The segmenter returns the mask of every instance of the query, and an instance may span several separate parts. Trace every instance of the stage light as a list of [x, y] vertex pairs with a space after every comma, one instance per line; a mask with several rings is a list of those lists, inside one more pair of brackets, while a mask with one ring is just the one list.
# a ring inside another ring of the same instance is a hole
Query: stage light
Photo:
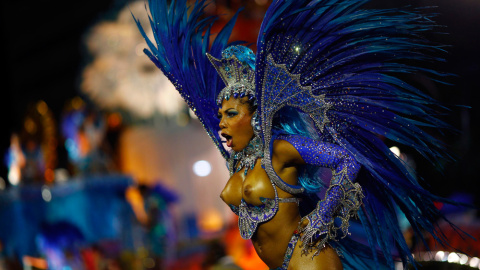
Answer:
[[445, 254], [446, 253], [442, 251], [438, 251], [435, 256], [435, 261], [444, 261]]
[[54, 171], [55, 173], [55, 181], [58, 182], [66, 182], [68, 180], [69, 176], [68, 170], [67, 170], [63, 168], [59, 168]]
[[195, 174], [201, 177], [204, 177], [210, 174], [211, 170], [211, 166], [209, 162], [204, 160], [200, 160], [200, 161], [195, 162], [193, 166], [193, 170]]
[[8, 174], [8, 179], [11, 185], [16, 186], [20, 183], [20, 177], [21, 175], [20, 170], [17, 166], [13, 166], [15, 167], [10, 168]]
[[50, 202], [52, 198], [52, 195], [50, 190], [47, 186], [43, 186], [41, 191], [42, 197], [46, 202]]
[[447, 261], [450, 263], [459, 263], [460, 259], [460, 257], [455, 253], [453, 252], [449, 254], [447, 258]]
[[417, 254], [417, 257], [422, 261], [426, 262], [431, 261], [452, 263], [453, 264], [468, 265], [473, 268], [480, 267], [480, 259], [476, 257], [468, 257], [467, 255], [460, 253], [444, 251], [438, 251], [434, 252], [421, 252]]
[[469, 263], [470, 268], [471, 267], [478, 267], [479, 265], [480, 259], [476, 257], [472, 257]]
[[389, 148], [397, 157], [400, 157], [400, 153], [401, 154], [400, 150], [397, 146], [394, 146]]

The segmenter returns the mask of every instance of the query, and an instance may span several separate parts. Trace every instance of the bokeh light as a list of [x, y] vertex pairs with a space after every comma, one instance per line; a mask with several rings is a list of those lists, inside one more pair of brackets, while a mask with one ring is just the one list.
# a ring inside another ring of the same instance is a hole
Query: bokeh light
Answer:
[[201, 177], [204, 177], [209, 175], [211, 171], [211, 166], [209, 162], [204, 160], [200, 160], [200, 161], [195, 162], [193, 166], [193, 170], [195, 174]]

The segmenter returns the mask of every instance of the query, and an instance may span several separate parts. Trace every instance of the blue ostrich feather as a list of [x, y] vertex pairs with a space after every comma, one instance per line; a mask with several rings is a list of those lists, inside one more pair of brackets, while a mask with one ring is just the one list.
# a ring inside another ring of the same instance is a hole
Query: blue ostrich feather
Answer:
[[[438, 56], [445, 52], [444, 46], [430, 42], [422, 37], [423, 32], [433, 31], [436, 25], [431, 18], [436, 14], [425, 14], [419, 9], [361, 9], [367, 0], [339, 0], [289, 1], [275, 0], [268, 9], [261, 27], [257, 43], [256, 74], [257, 100], [267, 104], [259, 104], [259, 115], [275, 113], [274, 105], [270, 99], [262, 99], [263, 95], [270, 96], [278, 89], [268, 89], [268, 55], [272, 56], [276, 64], [283, 65], [292, 76], [298, 75], [301, 86], [311, 88], [311, 95], [322, 96], [325, 104], [317, 104], [319, 112], [329, 104], [326, 114], [328, 120], [323, 131], [317, 130], [324, 139], [328, 139], [342, 146], [349, 151], [363, 167], [357, 179], [365, 191], [364, 206], [359, 214], [370, 248], [363, 247], [359, 253], [349, 252], [349, 248], [339, 243], [336, 248], [343, 251], [346, 265], [354, 265], [355, 261], [374, 260], [378, 268], [385, 267], [393, 269], [395, 260], [401, 260], [405, 264], [416, 265], [404, 238], [397, 219], [398, 210], [404, 213], [416, 234], [423, 240], [423, 232], [428, 232], [443, 245], [449, 243], [435, 225], [443, 216], [434, 205], [434, 201], [452, 202], [434, 195], [422, 187], [414, 172], [389, 150], [382, 137], [414, 149], [435, 165], [440, 166], [440, 161], [451, 158], [441, 141], [425, 132], [423, 128], [451, 129], [449, 125], [437, 119], [447, 108], [402, 79], [400, 75], [423, 74], [435, 81], [442, 82], [442, 77], [450, 75], [425, 67], [430, 63], [437, 63], [445, 60]], [[287, 94], [275, 94], [274, 103], [285, 104], [295, 93], [300, 94], [305, 89], [297, 87]], [[272, 123], [262, 123], [265, 128]], [[273, 119], [266, 117], [261, 121]]]
[[[359, 222], [366, 239], [363, 244], [350, 237], [329, 244], [343, 254], [345, 269], [370, 269], [373, 262], [378, 269], [394, 269], [394, 261], [416, 265], [402, 233], [397, 217], [398, 213], [403, 213], [418, 237], [423, 240], [423, 232], [429, 232], [439, 243], [448, 244], [447, 238], [436, 228], [436, 222], [444, 217], [434, 206], [434, 201], [454, 203], [432, 194], [423, 187], [412, 169], [391, 152], [382, 138], [413, 148], [435, 165], [440, 166], [440, 161], [451, 158], [441, 141], [425, 132], [423, 128], [452, 129], [438, 118], [447, 108], [401, 78], [414, 74], [422, 74], [434, 81], [441, 82], [443, 77], [449, 75], [427, 67], [429, 64], [445, 61], [440, 55], [445, 52], [445, 46], [432, 43], [422, 37], [423, 33], [434, 30], [437, 25], [432, 19], [436, 14], [425, 14], [423, 9], [361, 9], [369, 0], [274, 0], [265, 14], [258, 37], [255, 67], [256, 98], [259, 105], [258, 113], [261, 117], [262, 132], [271, 133], [274, 116], [286, 104], [300, 111], [308, 107], [309, 111], [302, 111], [322, 126], [312, 131], [311, 138], [319, 138], [343, 146], [363, 166], [356, 180], [363, 188], [365, 197], [363, 206], [359, 212]], [[217, 94], [225, 86], [205, 56], [207, 52], [218, 59], [226, 46], [238, 12], [210, 44], [211, 27], [217, 18], [202, 16], [207, 1], [199, 1], [187, 8], [187, 0], [173, 1], [168, 5], [166, 0], [149, 0], [150, 23], [155, 39], [150, 41], [137, 19], [137, 24], [149, 47], [145, 52], [170, 80], [199, 118], [207, 132], [226, 159], [229, 155], [222, 146], [217, 132], [218, 120], [215, 116]], [[272, 69], [288, 77], [290, 85], [268, 77]], [[262, 134], [266, 147], [274, 142], [266, 141], [273, 134]], [[309, 192], [315, 185], [303, 186]], [[281, 85], [290, 92], [274, 88]]]
[[228, 159], [228, 154], [222, 145], [218, 132], [218, 125], [219, 121], [216, 116], [217, 107], [215, 100], [217, 95], [224, 86], [216, 71], [206, 57], [207, 52], [215, 57], [220, 57], [222, 50], [231, 44], [227, 44], [240, 9], [217, 35], [210, 46], [210, 38], [212, 25], [219, 18], [212, 16], [205, 16], [204, 9], [208, 4], [206, 0], [197, 1], [192, 6], [188, 6], [186, 0], [172, 1], [169, 6], [166, 0], [149, 0], [148, 4], [150, 27], [153, 32], [154, 40], [149, 39], [138, 19], [132, 14], [142, 35], [147, 42], [148, 48], [143, 51], [172, 83], [183, 98], [199, 119], [206, 131], [224, 157]]

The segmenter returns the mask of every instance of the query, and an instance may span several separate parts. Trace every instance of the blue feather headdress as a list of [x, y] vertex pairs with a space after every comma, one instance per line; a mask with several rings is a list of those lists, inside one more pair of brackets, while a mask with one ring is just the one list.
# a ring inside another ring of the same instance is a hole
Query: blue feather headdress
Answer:
[[[378, 265], [387, 264], [390, 269], [394, 267], [393, 253], [406, 265], [415, 263], [398, 224], [397, 212], [403, 212], [415, 233], [422, 239], [423, 232], [430, 232], [440, 243], [447, 244], [446, 240], [434, 225], [443, 217], [432, 202], [437, 201], [447, 201], [432, 194], [421, 186], [412, 170], [390, 151], [382, 138], [413, 148], [433, 163], [450, 158], [441, 141], [424, 132], [422, 128], [429, 127], [444, 129], [450, 127], [436, 118], [443, 106], [400, 78], [399, 74], [423, 73], [437, 79], [445, 74], [421, 66], [421, 63], [444, 61], [435, 55], [443, 51], [442, 46], [433, 44], [422, 38], [421, 34], [434, 28], [435, 24], [429, 15], [421, 14], [418, 10], [386, 9], [362, 10], [361, 6], [369, 1], [363, 0], [323, 0], [319, 1], [273, 1], [264, 18], [257, 43], [256, 76], [257, 98], [260, 102], [259, 114], [268, 116], [262, 119], [262, 131], [269, 130], [275, 113], [283, 106], [295, 107], [310, 116], [317, 126], [317, 131], [323, 140], [334, 142], [348, 150], [363, 167], [357, 179], [365, 191], [364, 207], [358, 212], [371, 250], [357, 248], [352, 250], [352, 244], [331, 243], [344, 252], [346, 265], [355, 268], [358, 261], [373, 260]], [[277, 73], [297, 79], [298, 87], [279, 90], [277, 85], [265, 89], [269, 82], [269, 75], [275, 67]], [[268, 134], [263, 134], [263, 139], [268, 140]], [[273, 98], [276, 104], [271, 104]]]
[[[310, 117], [316, 128], [311, 136], [343, 146], [363, 166], [357, 178], [365, 193], [364, 204], [359, 213], [359, 222], [369, 244], [363, 245], [348, 237], [330, 244], [343, 254], [345, 267], [355, 269], [372, 267], [371, 260], [379, 268], [383, 265], [393, 270], [395, 260], [402, 260], [405, 265], [415, 263], [398, 223], [397, 214], [402, 212], [408, 220], [413, 230], [422, 240], [424, 231], [431, 234], [441, 243], [448, 243], [435, 225], [438, 220], [444, 218], [434, 205], [435, 201], [449, 202], [432, 194], [421, 186], [414, 172], [389, 150], [383, 138], [413, 148], [433, 163], [450, 158], [440, 140], [424, 132], [424, 128], [450, 128], [437, 118], [439, 110], [445, 109], [442, 105], [402, 79], [401, 75], [423, 73], [435, 80], [445, 75], [432, 69], [422, 67], [421, 63], [439, 62], [444, 60], [436, 56], [443, 51], [443, 47], [426, 41], [421, 34], [436, 27], [430, 16], [413, 9], [360, 9], [368, 0], [298, 0], [294, 1], [274, 0], [267, 11], [258, 36], [255, 69], [255, 88], [263, 140], [268, 152], [270, 143], [274, 116], [285, 107], [291, 107]], [[208, 60], [206, 52], [218, 59], [225, 48], [238, 12], [217, 36], [210, 47], [209, 39], [211, 27], [216, 18], [203, 16], [206, 0], [198, 1], [188, 9], [185, 0], [174, 1], [168, 6], [165, 0], [149, 0], [150, 24], [156, 40], [150, 41], [137, 20], [137, 24], [149, 47], [145, 52], [170, 80], [196, 114], [224, 157], [229, 158], [217, 133], [218, 125], [216, 99], [224, 85], [220, 77]], [[307, 185], [288, 187], [296, 192], [316, 192]], [[277, 186], [282, 187], [281, 179], [273, 180]]]
[[210, 44], [211, 27], [218, 17], [203, 17], [203, 11], [207, 4], [205, 0], [196, 1], [193, 6], [187, 7], [187, 0], [173, 1], [168, 6], [167, 1], [154, 0], [148, 2], [150, 27], [153, 31], [154, 41], [148, 38], [139, 21], [134, 17], [140, 31], [147, 43], [149, 48], [144, 50], [147, 55], [173, 84], [191, 109], [192, 109], [215, 144], [225, 158], [229, 155], [222, 145], [218, 132], [218, 125], [219, 121], [215, 114], [218, 108], [215, 101], [218, 94], [224, 85], [215, 69], [206, 57], [206, 52], [215, 57], [220, 57], [221, 53], [227, 46], [230, 35], [238, 15], [238, 11]]

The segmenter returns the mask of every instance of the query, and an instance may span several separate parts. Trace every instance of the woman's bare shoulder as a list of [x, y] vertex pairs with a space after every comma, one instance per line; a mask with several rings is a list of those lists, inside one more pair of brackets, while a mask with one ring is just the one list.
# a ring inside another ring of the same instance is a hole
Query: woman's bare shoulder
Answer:
[[289, 142], [285, 140], [280, 139], [276, 139], [273, 143], [272, 154], [272, 158], [276, 159], [280, 162], [287, 164], [299, 164], [303, 163], [303, 159], [301, 157], [299, 153], [293, 145]]

